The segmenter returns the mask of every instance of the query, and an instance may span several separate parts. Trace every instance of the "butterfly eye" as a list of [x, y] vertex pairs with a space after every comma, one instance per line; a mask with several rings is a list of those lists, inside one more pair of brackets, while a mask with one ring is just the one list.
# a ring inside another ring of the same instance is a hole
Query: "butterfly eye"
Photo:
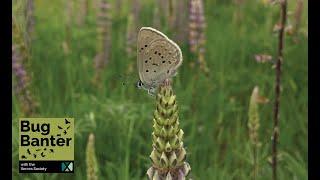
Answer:
[[140, 80], [137, 82], [137, 87], [140, 88], [142, 88], [143, 84]]

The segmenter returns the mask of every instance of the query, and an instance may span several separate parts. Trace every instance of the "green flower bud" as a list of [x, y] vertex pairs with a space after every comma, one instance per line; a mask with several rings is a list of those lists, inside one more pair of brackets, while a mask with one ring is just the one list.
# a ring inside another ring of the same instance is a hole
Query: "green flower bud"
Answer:
[[184, 179], [189, 173], [191, 169], [188, 163], [185, 162], [186, 158], [186, 151], [183, 146], [183, 130], [179, 128], [179, 122], [178, 105], [176, 101], [176, 96], [174, 95], [170, 85], [166, 84], [167, 85], [160, 86], [158, 92], [156, 96], [156, 108], [153, 114], [153, 130], [152, 134], [153, 148], [150, 158], [152, 162], [152, 167], [148, 168], [147, 174], [149, 179], [169, 180], [173, 180]]

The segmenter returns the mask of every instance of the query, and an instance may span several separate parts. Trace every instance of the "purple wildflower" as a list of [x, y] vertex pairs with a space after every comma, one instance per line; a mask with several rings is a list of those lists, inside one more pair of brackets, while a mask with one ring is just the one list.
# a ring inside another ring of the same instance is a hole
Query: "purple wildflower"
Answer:
[[27, 115], [29, 115], [33, 113], [34, 112], [37, 105], [36, 104], [32, 97], [30, 92], [28, 88], [30, 80], [25, 69], [22, 56], [20, 55], [17, 48], [13, 45], [12, 46], [12, 72], [14, 76], [15, 81], [13, 81], [17, 84], [14, 84], [13, 89], [16, 96], [17, 96], [21, 106], [22, 111]]
[[136, 38], [138, 31], [138, 24], [140, 9], [140, 1], [138, 0], [133, 0], [132, 3], [133, 3], [132, 6], [131, 11], [128, 16], [127, 29], [126, 40], [127, 38], [126, 45], [126, 49], [128, 56], [132, 56], [134, 51], [135, 51], [136, 42]]
[[175, 2], [174, 12], [175, 18], [174, 23], [174, 27], [173, 31], [175, 32], [174, 36], [174, 40], [178, 42], [178, 44], [183, 44], [187, 42], [188, 38], [188, 11], [185, 10], [188, 8], [188, 0], [180, 0]]
[[190, 0], [189, 15], [189, 39], [190, 51], [194, 53], [196, 53], [198, 50], [200, 46], [204, 46], [205, 42], [205, 37], [204, 32], [206, 25], [204, 14], [203, 0]]
[[261, 63], [272, 62], [272, 58], [273, 59], [271, 55], [265, 54], [257, 54], [255, 55], [254, 55], [256, 62]]
[[297, 0], [297, 3], [296, 8], [294, 14], [294, 33], [297, 33], [299, 30], [301, 22], [302, 15], [303, 9], [303, 0]]
[[22, 63], [22, 59], [20, 55], [18, 53], [15, 46], [13, 44], [12, 46], [12, 72], [16, 78], [17, 80], [17, 84], [14, 86], [14, 90], [16, 94], [18, 94], [27, 87], [27, 78], [26, 74], [27, 74], [24, 67]]
[[133, 0], [132, 3], [132, 9], [131, 11], [134, 17], [134, 20], [137, 25], [139, 18], [139, 16], [141, 8], [140, 0]]
[[127, 28], [126, 41], [126, 50], [127, 54], [129, 57], [133, 56], [134, 51], [136, 44], [136, 39], [137, 29], [134, 18], [134, 15], [130, 13], [128, 16]]
[[207, 67], [205, 59], [204, 60], [205, 54], [205, 46], [206, 40], [205, 33], [206, 23], [204, 14], [204, 10], [203, 1], [201, 0], [190, 0], [189, 19], [189, 41], [190, 51], [195, 54], [197, 55], [197, 60], [200, 66], [200, 69], [203, 70], [206, 75], [208, 75], [209, 71], [208, 67]]
[[98, 42], [98, 44], [97, 53], [94, 59], [94, 67], [96, 71], [94, 76], [93, 83], [98, 86], [100, 86], [101, 73], [102, 71], [105, 67], [110, 59], [111, 45], [111, 27], [112, 23], [111, 18], [111, 4], [106, 0], [100, 0], [97, 5], [98, 10], [97, 19]]
[[89, 0], [80, 0], [79, 4], [80, 8], [79, 6], [78, 21], [78, 25], [82, 26], [84, 23], [88, 15], [89, 7]]
[[99, 5], [99, 11], [97, 17], [97, 27], [99, 35], [98, 39], [99, 43], [98, 48], [98, 52], [94, 62], [96, 70], [97, 69], [103, 69], [107, 63], [110, 57], [111, 39], [111, 17], [110, 13], [111, 5], [105, 0], [100, 0]]

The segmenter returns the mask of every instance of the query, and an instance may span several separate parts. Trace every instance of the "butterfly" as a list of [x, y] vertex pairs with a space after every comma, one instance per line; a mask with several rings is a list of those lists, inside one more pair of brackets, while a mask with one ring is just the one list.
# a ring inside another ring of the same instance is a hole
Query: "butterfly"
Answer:
[[177, 74], [177, 70], [181, 65], [183, 60], [182, 53], [178, 45], [161, 32], [153, 28], [149, 27], [142, 27], [138, 33], [137, 44], [137, 65], [140, 79], [137, 83], [137, 87], [147, 90], [149, 95], [154, 95], [157, 88], [160, 85], [167, 79], [171, 78]]
[[66, 119], [65, 120], [65, 124], [70, 124], [71, 122]]
[[43, 151], [41, 154], [42, 157], [45, 157], [46, 156]]

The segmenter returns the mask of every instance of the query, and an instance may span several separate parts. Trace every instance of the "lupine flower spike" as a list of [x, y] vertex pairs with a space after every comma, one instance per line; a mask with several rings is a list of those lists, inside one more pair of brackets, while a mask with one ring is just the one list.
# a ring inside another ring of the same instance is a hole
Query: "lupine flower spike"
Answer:
[[160, 29], [161, 25], [161, 20], [160, 15], [159, 8], [158, 4], [155, 4], [153, 15], [153, 27], [157, 28], [155, 29]]
[[100, 0], [98, 6], [97, 22], [98, 38], [98, 45], [97, 54], [94, 60], [94, 67], [96, 71], [94, 79], [94, 82], [97, 86], [100, 80], [100, 75], [102, 71], [105, 67], [110, 59], [111, 38], [111, 12], [110, 14], [111, 7], [110, 3], [107, 2], [107, 0]]
[[87, 174], [87, 180], [97, 180], [98, 178], [98, 166], [96, 157], [95, 152], [95, 138], [94, 134], [91, 133], [89, 136], [86, 149], [86, 156]]
[[[159, 12], [161, 12], [158, 17], [160, 20], [161, 23], [162, 21], [162, 19], [165, 18], [166, 20], [166, 22], [169, 16], [169, 0], [155, 0], [156, 2], [155, 1], [155, 6], [159, 8]], [[162, 23], [161, 25], [163, 25]]]
[[128, 57], [130, 57], [134, 56], [134, 52], [136, 47], [137, 42], [137, 38], [136, 36], [138, 29], [139, 18], [140, 8], [140, 4], [138, 0], [133, 0], [132, 3], [131, 10], [128, 16], [127, 29], [127, 51]]
[[252, 147], [253, 153], [253, 179], [255, 179], [257, 178], [258, 170], [257, 153], [259, 145], [260, 147], [259, 136], [258, 138], [259, 134], [258, 131], [260, 126], [258, 110], [257, 97], [258, 99], [258, 87], [255, 87], [253, 91], [250, 99], [249, 110], [248, 116], [249, 116], [248, 126], [249, 130], [249, 134], [250, 142]]
[[185, 179], [189, 173], [191, 169], [189, 165], [186, 161], [186, 151], [183, 144], [183, 130], [179, 128], [179, 124], [178, 107], [176, 100], [176, 96], [173, 92], [169, 80], [166, 80], [164, 84], [160, 86], [156, 98], [157, 103], [153, 118], [153, 131], [152, 135], [153, 143], [153, 149], [150, 158], [152, 162], [152, 167], [149, 168], [147, 172], [148, 178], [151, 180], [155, 179], [160, 180], [178, 180]]
[[133, 0], [132, 3], [132, 7], [131, 11], [134, 16], [134, 20], [137, 25], [138, 23], [139, 18], [141, 7], [140, 0]]
[[13, 36], [12, 43], [13, 41], [12, 50], [12, 63], [13, 85], [13, 90], [19, 102], [20, 110], [21, 108], [22, 113], [28, 116], [35, 114], [38, 106], [38, 104], [35, 100], [30, 91], [30, 85], [31, 79], [27, 71], [26, 66], [27, 63], [30, 58], [30, 51], [29, 53], [30, 48], [26, 38], [25, 33], [27, 30], [23, 19], [23, 22], [18, 21], [19, 18], [17, 16], [23, 16], [23, 13], [17, 13], [17, 15], [12, 17], [12, 32]]
[[197, 55], [197, 61], [200, 66], [200, 69], [203, 70], [206, 75], [208, 75], [209, 71], [208, 66], [207, 68], [206, 62], [204, 58], [205, 54], [205, 45], [206, 41], [205, 32], [206, 25], [204, 13], [203, 1], [201, 0], [191, 0], [190, 2], [189, 23], [189, 41], [190, 51], [195, 54]]
[[297, 3], [296, 8], [294, 14], [294, 28], [293, 26], [294, 30], [293, 29], [294, 33], [298, 33], [299, 31], [300, 26], [301, 22], [302, 15], [303, 9], [303, 0], [297, 0]]
[[127, 56], [130, 61], [130, 63], [128, 63], [128, 67], [127, 71], [129, 74], [133, 72], [135, 65], [134, 61], [132, 61], [132, 59], [135, 55], [135, 53], [137, 37], [136, 35], [138, 32], [140, 9], [140, 2], [139, 0], [135, 0], [133, 1], [132, 2], [131, 11], [128, 16], [127, 26], [126, 39], [126, 48]]
[[34, 1], [32, 0], [27, 0], [26, 15], [26, 24], [27, 28], [26, 26], [27, 32], [28, 43], [29, 45], [33, 37], [34, 29], [35, 20], [34, 17]]
[[66, 6], [65, 13], [66, 17], [65, 28], [66, 36], [66, 40], [62, 42], [62, 47], [66, 55], [70, 53], [71, 36], [72, 34], [73, 18], [74, 4], [73, 0], [68, 0], [70, 1], [66, 1]]
[[261, 144], [259, 140], [259, 132], [260, 122], [258, 108], [258, 104], [264, 104], [269, 102], [269, 99], [259, 95], [259, 88], [256, 86], [253, 90], [252, 94], [250, 99], [248, 116], [249, 118], [248, 123], [249, 135], [250, 143], [252, 148], [253, 154], [253, 179], [257, 179], [259, 167], [258, 166], [258, 149], [261, 145]]
[[121, 7], [123, 6], [123, 2], [122, 1], [124, 0], [116, 0], [115, 5], [116, 12], [119, 13], [116, 15], [121, 15], [122, 8]]
[[12, 72], [14, 76], [15, 82], [14, 80], [13, 89], [15, 94], [18, 98], [22, 112], [26, 115], [28, 116], [34, 114], [38, 105], [34, 100], [34, 99], [31, 94], [29, 88], [30, 83], [30, 79], [23, 63], [23, 56], [21, 56], [18, 50], [15, 46], [16, 45], [12, 45]]
[[174, 24], [176, 20], [176, 1], [174, 0], [169, 0], [168, 5], [168, 12], [169, 12], [167, 21], [170, 28], [171, 29], [175, 28], [174, 27]]
[[137, 27], [135, 23], [134, 16], [131, 12], [128, 16], [127, 28], [126, 41], [126, 48], [127, 56], [130, 61], [130, 63], [128, 63], [128, 70], [127, 70], [129, 74], [133, 72], [134, 68], [134, 64], [133, 61], [131, 61], [133, 58], [135, 53], [134, 51], [136, 47], [136, 41]]
[[134, 51], [136, 42], [136, 33], [137, 35], [136, 29], [137, 29], [135, 24], [134, 15], [131, 13], [129, 13], [128, 17], [126, 39], [126, 50], [128, 57], [134, 56], [133, 55]]
[[273, 62], [273, 57], [271, 55], [265, 54], [258, 54], [254, 55], [256, 62], [261, 63]]
[[243, 14], [242, 5], [243, 7], [244, 1], [245, 0], [233, 0], [233, 2], [236, 8], [233, 14], [233, 22], [234, 20], [235, 24], [239, 25], [240, 24], [242, 20], [244, 15]]
[[78, 21], [78, 25], [82, 26], [85, 22], [88, 15], [89, 9], [89, 0], [80, 0], [79, 5]]
[[175, 9], [176, 7], [175, 14], [176, 18], [175, 19], [175, 33], [176, 31], [175, 39], [178, 43], [179, 44], [183, 44], [187, 42], [188, 38], [188, 11], [184, 11], [188, 8], [188, 0], [180, 0], [176, 2], [176, 4]]

